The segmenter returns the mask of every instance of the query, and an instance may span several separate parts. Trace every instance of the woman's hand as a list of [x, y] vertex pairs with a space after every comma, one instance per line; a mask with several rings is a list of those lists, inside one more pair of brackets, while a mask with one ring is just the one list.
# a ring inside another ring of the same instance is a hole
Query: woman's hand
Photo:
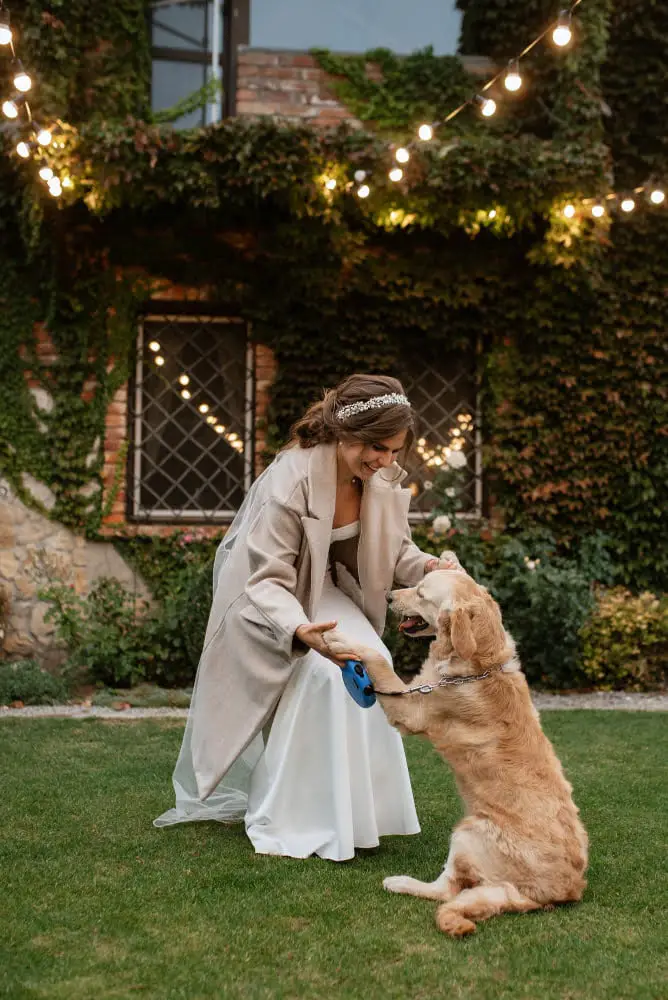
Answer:
[[439, 558], [433, 558], [425, 563], [424, 572], [425, 575], [439, 568]]
[[337, 624], [336, 620], [324, 623], [301, 625], [295, 630], [295, 637], [310, 648], [315, 650], [323, 656], [333, 662], [340, 667], [344, 666], [347, 659], [355, 659], [353, 652], [347, 653], [333, 654], [327, 645], [323, 634], [335, 628]]

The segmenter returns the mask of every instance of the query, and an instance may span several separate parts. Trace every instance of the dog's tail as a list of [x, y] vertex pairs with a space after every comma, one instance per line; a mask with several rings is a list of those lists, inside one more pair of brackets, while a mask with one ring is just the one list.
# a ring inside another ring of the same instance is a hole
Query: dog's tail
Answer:
[[476, 928], [476, 921], [484, 920], [504, 912], [522, 913], [543, 908], [540, 904], [523, 895], [509, 882], [490, 885], [481, 885], [461, 891], [457, 896], [440, 906], [436, 913], [436, 923], [441, 931], [453, 937], [458, 937], [474, 932]]

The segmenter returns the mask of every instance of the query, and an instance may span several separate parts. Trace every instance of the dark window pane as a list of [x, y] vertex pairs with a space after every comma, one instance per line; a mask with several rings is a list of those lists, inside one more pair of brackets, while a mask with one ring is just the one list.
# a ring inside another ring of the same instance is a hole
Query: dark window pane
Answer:
[[[202, 65], [158, 60], [154, 59], [152, 66], [152, 111], [158, 111], [172, 107], [204, 85], [206, 81], [206, 67]], [[174, 122], [175, 128], [189, 128], [205, 124], [205, 107], [181, 117]]]
[[246, 428], [248, 382], [246, 330], [244, 324], [207, 318], [157, 317], [145, 319], [135, 397], [134, 455], [131, 462], [133, 511], [135, 518], [168, 520], [226, 520], [242, 503], [252, 439]]

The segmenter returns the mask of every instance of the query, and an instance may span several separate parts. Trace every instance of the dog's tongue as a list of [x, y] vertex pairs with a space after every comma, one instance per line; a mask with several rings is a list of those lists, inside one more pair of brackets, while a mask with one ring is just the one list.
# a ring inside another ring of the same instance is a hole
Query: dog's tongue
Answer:
[[402, 620], [399, 626], [399, 630], [403, 631], [404, 630], [409, 629], [418, 625], [422, 620], [418, 615], [414, 617], [406, 618]]

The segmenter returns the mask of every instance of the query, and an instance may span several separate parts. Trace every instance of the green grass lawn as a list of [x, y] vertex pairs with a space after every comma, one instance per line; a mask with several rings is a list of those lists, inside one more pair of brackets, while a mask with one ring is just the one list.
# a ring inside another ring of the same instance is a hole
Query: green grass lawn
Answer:
[[501, 917], [480, 925], [477, 934], [460, 942], [445, 938], [434, 927], [434, 903], [383, 892], [384, 875], [407, 873], [429, 879], [436, 877], [447, 852], [449, 831], [461, 811], [447, 768], [426, 743], [412, 738], [406, 743], [423, 833], [420, 837], [388, 838], [379, 849], [344, 864], [254, 856], [241, 828], [205, 823], [156, 831], [150, 821], [171, 803], [170, 773], [180, 741], [181, 723], [142, 721], [0, 720], [2, 929], [0, 933], [0, 994], [9, 999], [97, 1000], [103, 998], [245, 998], [412, 998], [547, 1000], [657, 1000], [668, 997], [666, 845], [660, 834], [668, 812], [666, 772], [666, 714], [573, 711], [543, 713], [543, 723], [566, 768], [591, 839], [589, 884], [583, 904], [545, 913]]

